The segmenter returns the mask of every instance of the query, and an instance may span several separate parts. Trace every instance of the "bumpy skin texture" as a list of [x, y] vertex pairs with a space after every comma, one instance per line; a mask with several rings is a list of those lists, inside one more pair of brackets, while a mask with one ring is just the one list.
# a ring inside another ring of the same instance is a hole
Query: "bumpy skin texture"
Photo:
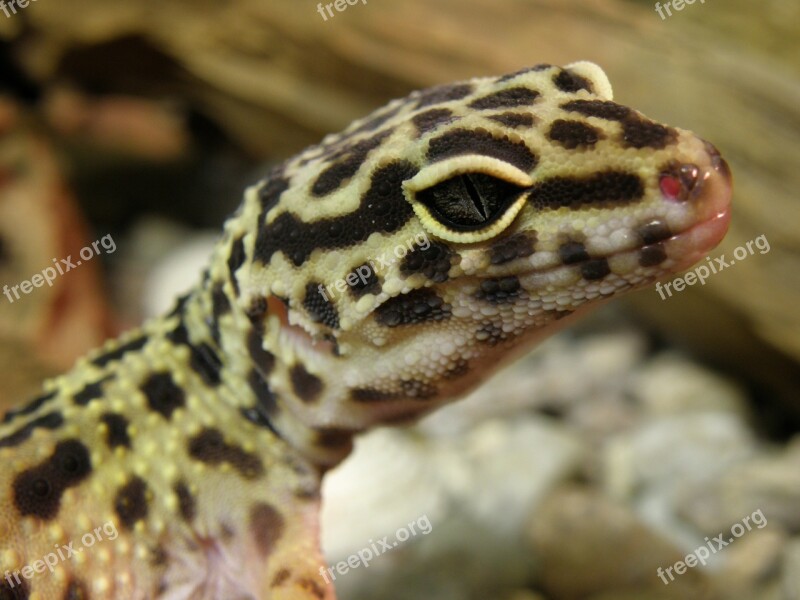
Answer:
[[[81, 360], [71, 372], [46, 383], [43, 396], [5, 416], [0, 434], [0, 574], [0, 598], [333, 599], [335, 594], [319, 574], [318, 517], [320, 476], [349, 453], [353, 435], [376, 424], [410, 421], [469, 391], [505, 361], [599, 302], [689, 266], [719, 242], [727, 227], [731, 183], [727, 167], [712, 146], [688, 132], [657, 124], [613, 102], [607, 77], [592, 63], [577, 63], [565, 69], [543, 65], [517, 73], [428, 89], [394, 102], [273, 169], [265, 179], [246, 191], [243, 205], [227, 223], [203, 281], [168, 314]], [[73, 541], [76, 551], [49, 570], [16, 580], [14, 573]], [[83, 536], [105, 526], [118, 530], [118, 537], [82, 549]]]

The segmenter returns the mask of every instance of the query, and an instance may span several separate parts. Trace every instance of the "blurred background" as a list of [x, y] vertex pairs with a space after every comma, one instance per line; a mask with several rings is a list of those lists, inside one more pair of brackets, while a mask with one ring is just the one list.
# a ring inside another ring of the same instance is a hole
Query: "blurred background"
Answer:
[[[116, 243], [94, 259], [15, 302], [0, 295], [0, 412], [36, 392], [42, 380], [63, 370], [103, 339], [158, 313], [195, 280], [224, 218], [238, 206], [242, 188], [260, 178], [268, 167], [385, 103], [416, 88], [477, 76], [502, 74], [535, 64], [592, 60], [607, 70], [617, 100], [663, 122], [692, 130], [717, 145], [735, 173], [734, 214], [730, 232], [712, 258], [765, 235], [769, 248], [666, 300], [647, 288], [545, 344], [470, 397], [410, 428], [375, 431], [358, 440], [355, 454], [326, 479], [323, 537], [332, 564], [425, 516], [432, 528], [335, 581], [341, 600], [605, 600], [693, 598], [800, 599], [800, 219], [800, 168], [800, 1], [709, 0], [674, 4], [627, 0], [367, 0], [325, 19], [311, 0], [70, 0], [32, 0], [28, 6], [0, 13], [0, 286], [16, 284], [106, 235]], [[759, 510], [767, 520], [709, 558], [706, 568], [693, 568], [667, 585], [656, 574]]]

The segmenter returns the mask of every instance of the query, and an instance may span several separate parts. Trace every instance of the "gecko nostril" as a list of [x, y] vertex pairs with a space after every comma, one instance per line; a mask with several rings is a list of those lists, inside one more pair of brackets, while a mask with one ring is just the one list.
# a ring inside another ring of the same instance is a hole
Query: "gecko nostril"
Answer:
[[695, 164], [685, 164], [680, 166], [679, 174], [683, 187], [691, 193], [695, 189], [699, 182], [700, 174], [700, 170]]
[[659, 180], [659, 187], [665, 198], [684, 202], [692, 199], [697, 196], [702, 188], [702, 184], [706, 177], [700, 168], [693, 164], [689, 163], [683, 164], [670, 164], [661, 174]]

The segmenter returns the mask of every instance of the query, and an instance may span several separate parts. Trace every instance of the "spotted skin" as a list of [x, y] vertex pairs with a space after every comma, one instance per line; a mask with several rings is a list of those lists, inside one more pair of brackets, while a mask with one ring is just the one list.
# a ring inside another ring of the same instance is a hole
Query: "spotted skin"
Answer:
[[[654, 123], [636, 111], [613, 103], [606, 75], [592, 63], [576, 63], [565, 68], [542, 65], [497, 78], [484, 78], [412, 93], [272, 169], [266, 178], [245, 191], [243, 205], [226, 224], [202, 281], [168, 313], [81, 359], [73, 370], [45, 384], [40, 397], [6, 415], [0, 427], [0, 571], [0, 598], [333, 600], [335, 591], [321, 578], [318, 527], [321, 477], [350, 453], [353, 436], [378, 424], [410, 422], [473, 389], [506, 361], [601, 302], [690, 266], [720, 241], [727, 227], [731, 175], [714, 147], [686, 131]], [[14, 583], [15, 572], [106, 524], [113, 524], [120, 537], [92, 547], [46, 571]]]

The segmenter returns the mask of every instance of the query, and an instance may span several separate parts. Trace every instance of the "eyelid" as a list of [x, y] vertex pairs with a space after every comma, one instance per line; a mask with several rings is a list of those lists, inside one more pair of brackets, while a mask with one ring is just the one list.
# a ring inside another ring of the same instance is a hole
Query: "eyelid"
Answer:
[[[476, 243], [495, 237], [512, 223], [527, 201], [526, 189], [532, 186], [534, 182], [530, 175], [510, 164], [496, 158], [476, 155], [462, 155], [435, 162], [424, 168], [412, 178], [403, 182], [405, 196], [425, 229], [435, 237], [448, 241], [459, 243]], [[519, 197], [509, 205], [501, 216], [487, 225], [485, 229], [462, 231], [451, 228], [433, 216], [431, 210], [416, 198], [417, 193], [452, 178], [467, 173], [482, 173], [518, 186], [520, 190]]]
[[530, 175], [509, 163], [493, 157], [474, 155], [464, 155], [449, 158], [445, 160], [435, 162], [424, 168], [412, 178], [404, 182], [403, 186], [407, 193], [413, 193], [430, 187], [455, 176], [467, 173], [478, 172], [493, 176], [524, 188], [532, 186], [534, 181]]

